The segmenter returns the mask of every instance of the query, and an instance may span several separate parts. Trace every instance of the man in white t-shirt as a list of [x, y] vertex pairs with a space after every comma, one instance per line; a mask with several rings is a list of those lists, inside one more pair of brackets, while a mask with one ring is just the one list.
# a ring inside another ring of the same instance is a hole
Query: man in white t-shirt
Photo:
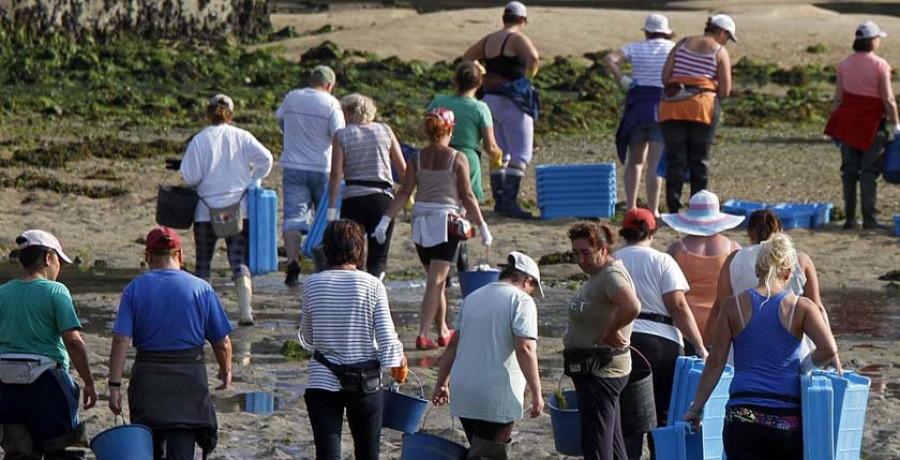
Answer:
[[335, 84], [335, 72], [327, 66], [316, 66], [308, 79], [308, 87], [291, 91], [276, 112], [284, 135], [284, 147], [280, 162], [283, 169], [283, 236], [288, 262], [285, 284], [296, 285], [300, 271], [299, 261], [302, 235], [308, 232], [313, 209], [317, 206], [326, 190], [331, 166], [332, 135], [345, 126], [344, 117], [339, 102], [332, 94]]
[[465, 298], [455, 323], [457, 328], [443, 356], [433, 397], [434, 404], [441, 405], [450, 402], [452, 416], [459, 417], [471, 447], [468, 458], [489, 459], [506, 459], [514, 422], [523, 416], [525, 384], [531, 391], [530, 417], [537, 417], [542, 413], [543, 403], [536, 351], [537, 329], [537, 315], [535, 303], [530, 294], [535, 290], [543, 297], [538, 266], [530, 257], [518, 252], [512, 252], [498, 282], [491, 283], [475, 291]]

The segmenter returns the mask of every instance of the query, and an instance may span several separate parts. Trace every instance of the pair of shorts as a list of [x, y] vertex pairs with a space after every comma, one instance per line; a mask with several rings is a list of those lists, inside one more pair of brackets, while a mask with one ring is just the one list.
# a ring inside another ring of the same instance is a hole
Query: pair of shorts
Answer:
[[306, 233], [309, 229], [312, 219], [313, 212], [319, 204], [329, 184], [329, 174], [325, 172], [319, 172], [288, 168], [284, 168], [283, 175], [283, 231], [299, 231]]
[[645, 123], [631, 129], [630, 142], [632, 144], [639, 142], [654, 142], [663, 143], [665, 142], [663, 133], [659, 123]]
[[456, 259], [457, 253], [460, 242], [457, 238], [450, 237], [448, 241], [432, 247], [424, 247], [418, 244], [415, 245], [420, 260], [423, 265], [429, 265], [432, 260], [447, 261], [445, 262], [453, 263]]

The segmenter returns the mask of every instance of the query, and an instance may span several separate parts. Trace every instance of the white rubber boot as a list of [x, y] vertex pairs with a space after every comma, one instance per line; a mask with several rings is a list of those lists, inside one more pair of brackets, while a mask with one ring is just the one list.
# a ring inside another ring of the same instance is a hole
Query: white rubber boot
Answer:
[[254, 324], [252, 313], [251, 301], [252, 295], [252, 287], [251, 278], [248, 276], [242, 276], [237, 278], [235, 282], [236, 286], [238, 304], [240, 313], [238, 324], [240, 326], [249, 326]]

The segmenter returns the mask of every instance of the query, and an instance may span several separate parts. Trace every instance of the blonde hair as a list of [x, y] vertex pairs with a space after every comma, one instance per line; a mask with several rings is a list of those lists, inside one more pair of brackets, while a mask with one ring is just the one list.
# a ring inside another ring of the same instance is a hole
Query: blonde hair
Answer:
[[756, 274], [760, 280], [764, 282], [767, 288], [777, 275], [785, 270], [793, 270], [797, 263], [797, 257], [794, 245], [790, 237], [784, 233], [777, 233], [767, 240], [761, 243], [761, 249], [757, 257], [755, 269]]
[[352, 123], [359, 124], [371, 122], [375, 117], [377, 109], [373, 99], [358, 93], [353, 93], [342, 98], [340, 102], [342, 109], [347, 117], [347, 122]]

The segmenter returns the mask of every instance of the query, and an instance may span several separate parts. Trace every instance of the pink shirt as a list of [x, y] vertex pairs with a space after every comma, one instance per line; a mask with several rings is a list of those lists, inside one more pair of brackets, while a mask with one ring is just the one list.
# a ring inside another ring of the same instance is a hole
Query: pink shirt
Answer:
[[843, 91], [858, 95], [879, 98], [883, 98], [881, 91], [881, 80], [885, 73], [890, 73], [891, 68], [887, 61], [871, 52], [857, 52], [845, 58], [839, 63], [837, 70]]

